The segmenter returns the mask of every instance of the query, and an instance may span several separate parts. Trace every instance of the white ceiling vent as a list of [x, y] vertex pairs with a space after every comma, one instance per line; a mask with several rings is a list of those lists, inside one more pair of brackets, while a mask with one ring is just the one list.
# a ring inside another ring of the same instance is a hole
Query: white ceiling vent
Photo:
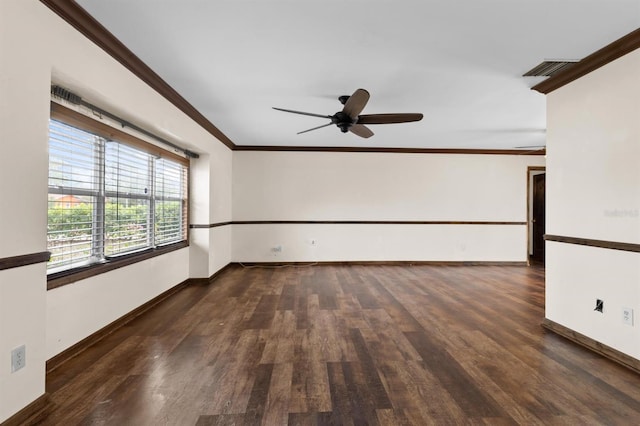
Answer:
[[578, 62], [577, 60], [551, 60], [547, 61], [544, 61], [527, 72], [522, 75], [525, 77], [548, 77], [553, 75], [569, 67]]

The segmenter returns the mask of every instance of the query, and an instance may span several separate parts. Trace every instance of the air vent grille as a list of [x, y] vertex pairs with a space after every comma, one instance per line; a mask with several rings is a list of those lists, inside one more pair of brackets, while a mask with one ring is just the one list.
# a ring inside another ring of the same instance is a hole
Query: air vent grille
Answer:
[[548, 77], [553, 75], [567, 68], [572, 66], [579, 61], [575, 60], [558, 60], [556, 61], [544, 61], [527, 72], [522, 76], [527, 77]]

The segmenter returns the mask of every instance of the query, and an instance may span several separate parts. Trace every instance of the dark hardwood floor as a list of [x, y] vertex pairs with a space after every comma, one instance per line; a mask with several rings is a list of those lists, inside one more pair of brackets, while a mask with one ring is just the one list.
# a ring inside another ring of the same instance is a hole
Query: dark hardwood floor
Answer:
[[47, 389], [55, 406], [43, 425], [101, 424], [116, 425], [313, 425], [542, 424], [547, 425], [640, 424], [640, 376], [545, 330], [540, 326], [544, 315], [544, 269], [504, 266], [316, 266], [303, 268], [245, 269], [237, 266], [223, 273], [213, 284], [189, 286], [48, 375]]

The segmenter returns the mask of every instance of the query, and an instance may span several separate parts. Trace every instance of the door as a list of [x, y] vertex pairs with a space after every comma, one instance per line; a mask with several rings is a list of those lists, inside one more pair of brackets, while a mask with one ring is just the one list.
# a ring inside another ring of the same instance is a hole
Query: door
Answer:
[[545, 240], [544, 242], [545, 226], [545, 174], [541, 174], [533, 176], [533, 198], [532, 215], [533, 229], [532, 231], [533, 247], [532, 261], [544, 264], [545, 258]]

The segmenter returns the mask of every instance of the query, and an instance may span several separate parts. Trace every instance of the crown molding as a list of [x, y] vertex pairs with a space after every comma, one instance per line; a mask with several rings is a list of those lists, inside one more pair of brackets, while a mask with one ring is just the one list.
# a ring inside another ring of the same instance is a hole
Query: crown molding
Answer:
[[546, 149], [534, 150], [508, 149], [509, 150], [493, 149], [478, 149], [456, 148], [401, 148], [379, 147], [343, 147], [313, 146], [284, 146], [262, 145], [236, 145], [233, 151], [253, 151], [300, 152], [348, 152], [391, 153], [422, 154], [470, 154], [493, 155], [546, 155]]

